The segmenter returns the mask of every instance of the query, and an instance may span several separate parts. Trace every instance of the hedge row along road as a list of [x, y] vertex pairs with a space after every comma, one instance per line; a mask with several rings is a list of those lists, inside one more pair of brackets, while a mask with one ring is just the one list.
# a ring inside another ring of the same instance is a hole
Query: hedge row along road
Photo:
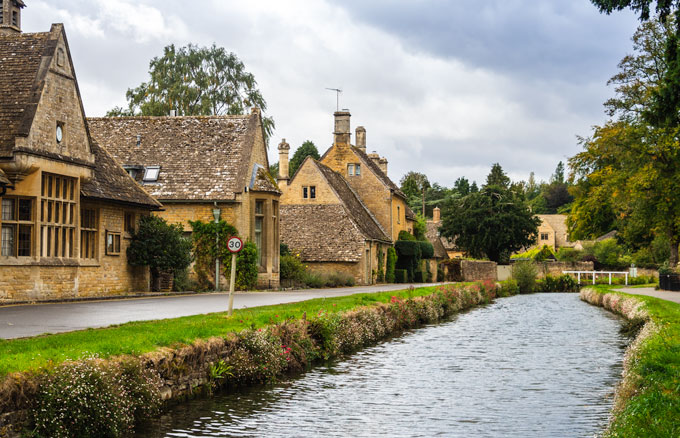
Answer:
[[[47, 333], [60, 333], [91, 328], [97, 328], [129, 322], [181, 317], [221, 311], [226, 311], [228, 303], [228, 293], [210, 293], [206, 294], [145, 298], [28, 305], [0, 306], [0, 339], [9, 339], [34, 336]], [[402, 284], [382, 284], [378, 285], [346, 288], [302, 290], [282, 292], [250, 292], [236, 293], [234, 299], [234, 308], [246, 308], [303, 301], [316, 298], [327, 298], [362, 293], [372, 293], [401, 290], [409, 286]], [[417, 284], [419, 288], [433, 284]]]

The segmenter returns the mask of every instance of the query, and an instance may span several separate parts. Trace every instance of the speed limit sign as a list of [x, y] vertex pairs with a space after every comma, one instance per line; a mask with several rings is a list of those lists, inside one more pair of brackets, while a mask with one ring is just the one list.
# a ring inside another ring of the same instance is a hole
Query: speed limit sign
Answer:
[[228, 240], [227, 247], [228, 245], [228, 250], [232, 253], [237, 253], [241, 251], [243, 247], [243, 243], [241, 239], [237, 237], [232, 237]]

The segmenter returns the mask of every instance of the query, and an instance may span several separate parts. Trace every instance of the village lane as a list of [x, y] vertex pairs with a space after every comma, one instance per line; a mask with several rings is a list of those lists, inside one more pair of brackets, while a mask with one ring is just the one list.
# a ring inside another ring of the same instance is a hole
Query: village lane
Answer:
[[[228, 304], [228, 293], [210, 293], [206, 294], [111, 300], [5, 306], [0, 307], [0, 339], [9, 339], [34, 336], [47, 333], [56, 333], [102, 327], [134, 321], [174, 318], [199, 314], [226, 311]], [[234, 298], [234, 308], [245, 308], [302, 301], [315, 298], [333, 297], [363, 293], [371, 293], [403, 289], [409, 286], [402, 284], [385, 284], [379, 285], [344, 288], [300, 290], [281, 292], [236, 292]], [[417, 286], [429, 286], [425, 284]]]

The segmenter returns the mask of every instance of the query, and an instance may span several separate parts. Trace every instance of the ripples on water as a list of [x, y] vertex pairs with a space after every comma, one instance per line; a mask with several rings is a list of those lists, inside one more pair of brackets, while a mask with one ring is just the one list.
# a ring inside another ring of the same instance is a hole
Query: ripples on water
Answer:
[[499, 299], [494, 304], [462, 314], [447, 322], [419, 329], [326, 366], [317, 367], [299, 377], [276, 385], [246, 389], [188, 402], [175, 407], [140, 431], [138, 437], [346, 437], [350, 436], [431, 437], [593, 437], [606, 426], [614, 389], [620, 376], [625, 339], [619, 334], [620, 320], [608, 312], [581, 302], [576, 294], [535, 294]]

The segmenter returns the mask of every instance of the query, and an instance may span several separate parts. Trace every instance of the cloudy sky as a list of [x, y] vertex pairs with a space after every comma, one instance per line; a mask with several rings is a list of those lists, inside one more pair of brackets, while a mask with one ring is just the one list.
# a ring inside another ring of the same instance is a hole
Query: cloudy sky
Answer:
[[331, 144], [336, 95], [326, 87], [343, 89], [340, 105], [352, 112], [352, 126], [365, 125], [369, 152], [374, 150], [389, 160], [389, 174], [396, 183], [409, 169], [427, 174], [431, 181], [450, 187], [460, 175], [482, 183], [493, 162], [499, 162], [513, 180], [527, 179], [532, 170], [539, 179], [548, 179], [558, 163], [579, 151], [576, 135], [588, 136], [592, 126], [605, 120], [602, 104], [613, 92], [605, 83], [616, 71], [618, 61], [631, 50], [630, 38], [638, 24], [631, 12], [602, 16], [588, 0], [265, 0], [248, 1], [212, 0], [28, 0], [22, 15], [24, 32], [46, 31], [53, 22], [64, 22], [87, 114], [98, 117], [114, 106], [126, 106], [125, 91], [147, 80], [149, 60], [170, 44], [219, 45], [236, 54], [257, 79], [277, 128], [270, 145], [270, 162], [278, 162], [277, 145], [283, 137], [296, 149], [305, 139], [314, 141], [321, 153]]

